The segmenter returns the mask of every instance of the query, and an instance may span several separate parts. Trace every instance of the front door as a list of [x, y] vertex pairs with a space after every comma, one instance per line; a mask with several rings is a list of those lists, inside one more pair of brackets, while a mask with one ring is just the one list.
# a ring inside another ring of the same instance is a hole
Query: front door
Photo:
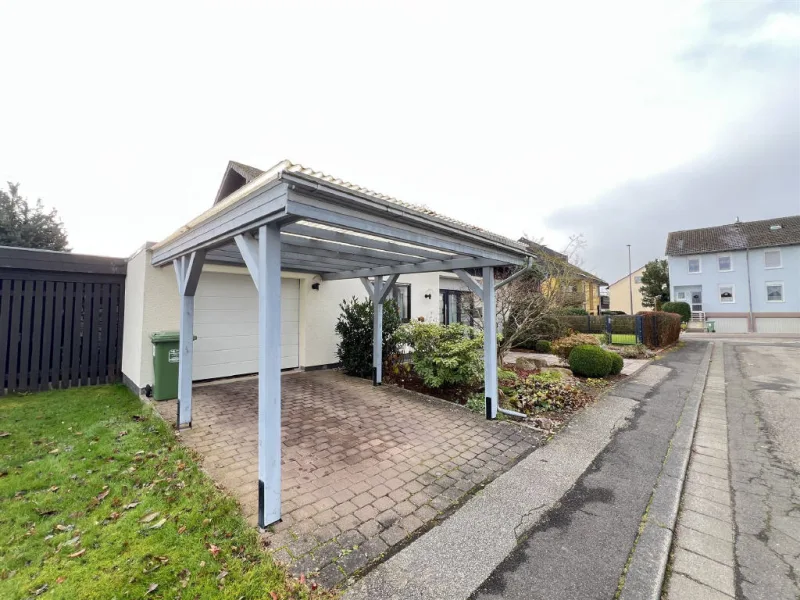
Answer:
[[694, 312], [702, 312], [702, 291], [693, 291], [691, 294], [691, 310]]

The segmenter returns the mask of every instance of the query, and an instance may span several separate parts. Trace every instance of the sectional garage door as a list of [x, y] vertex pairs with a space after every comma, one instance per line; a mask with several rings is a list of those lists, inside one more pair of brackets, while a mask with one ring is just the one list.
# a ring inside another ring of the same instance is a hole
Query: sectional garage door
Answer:
[[[193, 380], [201, 380], [233, 376], [257, 372], [258, 344], [257, 326], [258, 322], [257, 291], [249, 275], [205, 272], [201, 275], [196, 294], [194, 327], [197, 338], [194, 348]], [[299, 367], [299, 279], [281, 279], [281, 367], [285, 369]]]

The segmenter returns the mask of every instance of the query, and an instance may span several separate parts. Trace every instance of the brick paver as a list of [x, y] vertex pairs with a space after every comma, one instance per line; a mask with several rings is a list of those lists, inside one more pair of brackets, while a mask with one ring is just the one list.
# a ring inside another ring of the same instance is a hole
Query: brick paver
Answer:
[[[285, 375], [282, 380], [282, 484], [283, 518], [267, 536], [276, 557], [289, 563], [295, 572], [316, 573], [323, 584], [332, 586], [402, 545], [479, 486], [499, 475], [535, 447], [540, 437], [532, 431], [509, 423], [489, 422], [464, 408], [388, 386], [373, 387], [370, 382], [348, 377], [337, 371], [320, 371]], [[182, 441], [201, 455], [204, 470], [239, 499], [245, 517], [255, 526], [257, 506], [257, 380], [249, 379], [194, 388], [193, 427], [180, 433]], [[156, 402], [156, 408], [169, 423], [175, 420], [176, 402]]]
[[734, 546], [734, 533], [728, 465], [728, 429], [726, 411], [725, 379], [722, 342], [716, 342], [702, 400], [682, 502], [674, 539], [672, 574], [668, 582], [668, 600], [682, 600], [687, 599], [710, 600], [735, 597]]

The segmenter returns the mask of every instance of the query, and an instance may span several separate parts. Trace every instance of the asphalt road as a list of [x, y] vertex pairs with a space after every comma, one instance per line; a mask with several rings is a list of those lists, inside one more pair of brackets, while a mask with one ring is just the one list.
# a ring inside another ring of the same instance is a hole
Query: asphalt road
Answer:
[[691, 341], [683, 348], [670, 353], [649, 368], [650, 381], [639, 378], [614, 390], [614, 395], [638, 400], [639, 404], [632, 421], [616, 435], [557, 506], [548, 512], [471, 597], [482, 600], [498, 598], [528, 600], [607, 600], [614, 597], [674, 431], [706, 349], [706, 343]]
[[800, 598], [800, 345], [782, 340], [769, 344], [725, 343], [725, 357], [730, 471], [735, 529], [735, 570], [737, 598], [775, 600]]

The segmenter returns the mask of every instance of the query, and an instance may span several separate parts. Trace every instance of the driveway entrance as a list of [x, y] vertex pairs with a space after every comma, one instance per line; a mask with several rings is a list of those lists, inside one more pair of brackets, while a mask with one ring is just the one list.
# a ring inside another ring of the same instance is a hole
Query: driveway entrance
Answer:
[[[320, 572], [320, 583], [332, 585], [403, 545], [412, 536], [419, 533], [477, 487], [495, 478], [536, 446], [540, 438], [535, 432], [507, 422], [489, 421], [458, 406], [389, 386], [372, 387], [371, 382], [346, 376], [336, 370], [286, 374], [282, 378], [282, 491], [283, 519], [266, 535], [277, 558], [291, 564], [295, 572]], [[257, 426], [258, 382], [256, 378], [194, 387], [194, 426], [179, 433], [182, 441], [201, 455], [203, 467], [212, 477], [240, 500], [245, 517], [256, 526], [258, 507], [257, 472]], [[176, 401], [156, 403], [156, 408], [168, 422], [175, 422]]]

